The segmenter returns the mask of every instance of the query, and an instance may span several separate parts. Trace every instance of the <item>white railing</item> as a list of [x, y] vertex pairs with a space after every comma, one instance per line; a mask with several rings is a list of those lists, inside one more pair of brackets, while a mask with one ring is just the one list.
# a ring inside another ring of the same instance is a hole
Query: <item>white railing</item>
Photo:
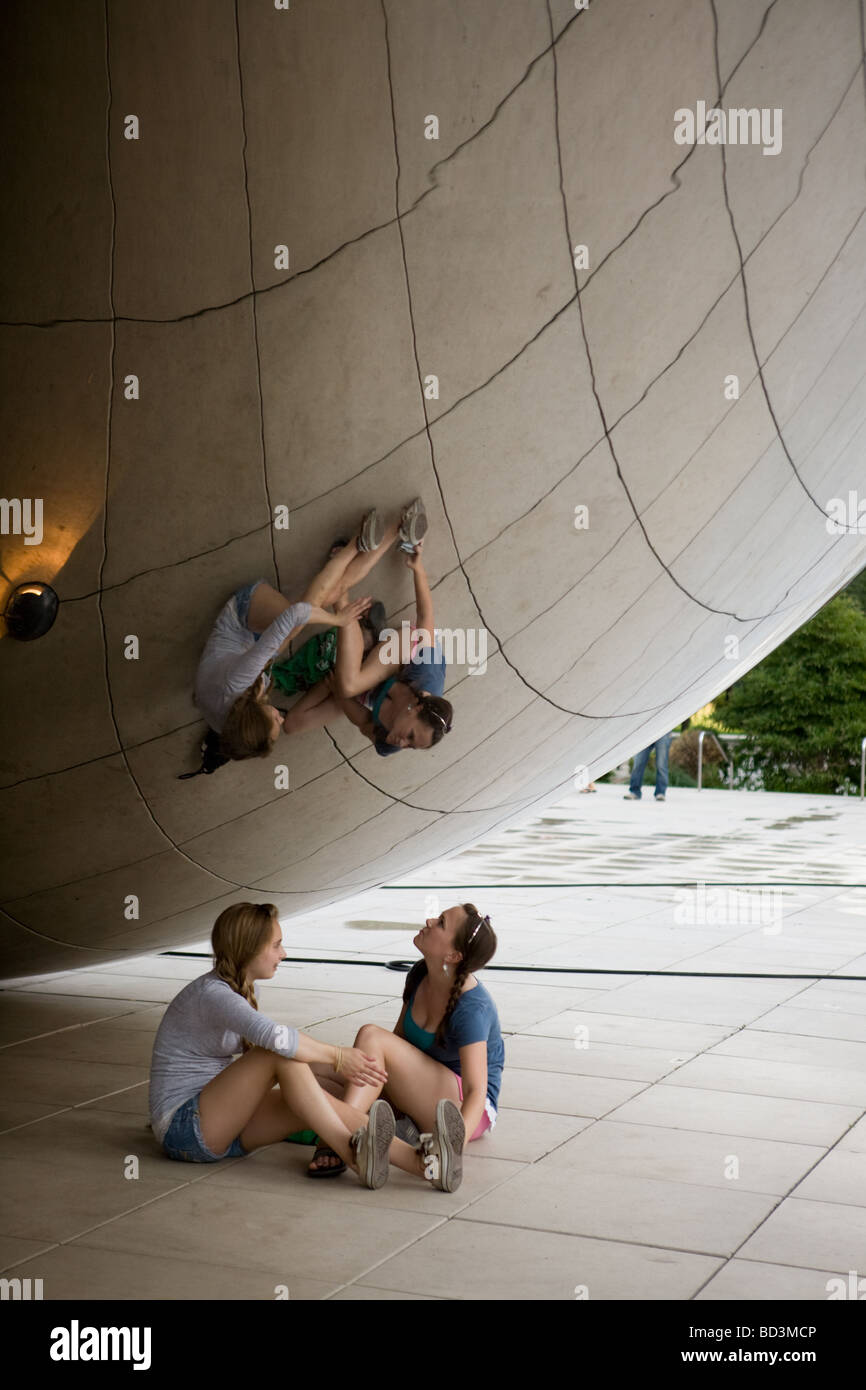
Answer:
[[[728, 788], [733, 789], [733, 780], [734, 764], [733, 760], [720, 745], [719, 738], [734, 741], [745, 739], [746, 735], [726, 734], [716, 735], [713, 731], [701, 730], [699, 734], [698, 747], [698, 768], [697, 789], [702, 790], [702, 765], [703, 743], [708, 732], [728, 765]], [[861, 741], [861, 756], [860, 799], [864, 799], [866, 792], [866, 735]]]
[[726, 734], [716, 735], [713, 731], [700, 730], [698, 742], [698, 769], [697, 790], [702, 790], [702, 761], [704, 740], [708, 733], [728, 765], [728, 783], [729, 789], [733, 789], [733, 782], [734, 764], [733, 760], [721, 746], [719, 742], [719, 738], [736, 741], [744, 739], [746, 735]]

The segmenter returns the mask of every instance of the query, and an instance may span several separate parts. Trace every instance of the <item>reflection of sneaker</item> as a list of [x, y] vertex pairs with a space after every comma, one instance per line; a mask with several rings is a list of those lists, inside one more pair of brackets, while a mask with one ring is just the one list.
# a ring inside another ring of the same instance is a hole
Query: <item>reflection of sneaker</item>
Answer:
[[369, 1114], [367, 1127], [357, 1130], [350, 1141], [358, 1165], [360, 1182], [368, 1188], [377, 1189], [384, 1185], [388, 1176], [390, 1146], [395, 1134], [395, 1120], [393, 1112], [386, 1101], [379, 1099], [372, 1104]]
[[637, 795], [630, 791], [625, 793], [623, 799], [630, 800], [639, 800], [640, 796]]
[[399, 532], [399, 548], [409, 553], [413, 552], [418, 542], [422, 540], [428, 529], [428, 522], [423, 501], [418, 497], [403, 510]]
[[462, 1181], [462, 1152], [465, 1139], [465, 1128], [461, 1112], [456, 1104], [448, 1099], [441, 1099], [437, 1105], [434, 1133], [420, 1136], [420, 1149], [424, 1164], [424, 1176], [439, 1190], [451, 1192], [457, 1189]]
[[381, 639], [381, 633], [387, 624], [386, 612], [383, 604], [378, 600], [373, 602], [368, 610], [362, 615], [360, 622], [373, 636], [374, 642], [378, 643]]
[[384, 524], [373, 507], [363, 518], [357, 543], [358, 551], [363, 552], [375, 551], [381, 544], [384, 537]]

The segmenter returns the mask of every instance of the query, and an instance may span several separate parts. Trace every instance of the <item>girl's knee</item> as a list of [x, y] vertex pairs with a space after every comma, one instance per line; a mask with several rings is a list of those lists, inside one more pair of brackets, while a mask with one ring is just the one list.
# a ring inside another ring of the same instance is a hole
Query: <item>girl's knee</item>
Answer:
[[341, 699], [348, 699], [352, 698], [359, 693], [356, 681], [351, 677], [339, 676], [335, 669], [332, 679], [332, 694]]
[[387, 1034], [388, 1030], [382, 1029], [380, 1026], [372, 1024], [364, 1024], [359, 1030], [356, 1036], [354, 1045], [359, 1048], [372, 1045], [381, 1040], [383, 1034]]

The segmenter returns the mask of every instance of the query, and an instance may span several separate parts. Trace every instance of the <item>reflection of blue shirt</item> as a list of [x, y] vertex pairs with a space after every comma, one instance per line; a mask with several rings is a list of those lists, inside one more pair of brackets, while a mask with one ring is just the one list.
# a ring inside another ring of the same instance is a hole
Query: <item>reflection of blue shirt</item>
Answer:
[[402, 667], [398, 676], [390, 678], [372, 690], [369, 707], [374, 711], [376, 740], [375, 749], [382, 757], [401, 751], [398, 747], [385, 743], [388, 732], [378, 721], [378, 711], [381, 701], [391, 688], [395, 680], [401, 681], [418, 691], [424, 690], [431, 694], [442, 697], [447, 666], [441, 644], [437, 639], [434, 647], [424, 646], [418, 649], [411, 661]]
[[[496, 1005], [491, 995], [479, 981], [474, 988], [462, 993], [448, 1022], [444, 1048], [432, 1041], [421, 1049], [460, 1076], [459, 1048], [481, 1041], [487, 1042], [487, 1093], [493, 1105], [497, 1106], [505, 1054]], [[414, 1024], [415, 1030], [425, 1038], [436, 1038]], [[420, 1046], [414, 1037], [407, 1039]], [[407, 1014], [411, 1011], [411, 1003], [415, 996], [414, 991]]]

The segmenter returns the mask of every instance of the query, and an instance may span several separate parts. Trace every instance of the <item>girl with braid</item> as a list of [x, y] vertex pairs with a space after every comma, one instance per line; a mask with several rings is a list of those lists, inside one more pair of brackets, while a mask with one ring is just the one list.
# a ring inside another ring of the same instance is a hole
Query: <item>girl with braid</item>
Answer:
[[[496, 1005], [474, 973], [490, 961], [498, 944], [488, 916], [482, 917], [473, 903], [452, 906], [427, 922], [412, 942], [423, 955], [407, 975], [400, 1016], [393, 1032], [371, 1024], [363, 1025], [355, 1039], [355, 1049], [374, 1060], [388, 1075], [384, 1096], [405, 1114], [395, 1133], [414, 1143], [431, 1181], [453, 1191], [462, 1177], [462, 1150], [465, 1136], [476, 1141], [495, 1125], [505, 1052]], [[351, 1107], [366, 1110], [383, 1091], [382, 1084], [337, 1077], [330, 1068], [315, 1067], [323, 1086]], [[331, 1177], [345, 1170], [336, 1155], [321, 1146], [313, 1160], [312, 1170]], [[441, 1109], [450, 1105], [451, 1127], [440, 1120]]]

